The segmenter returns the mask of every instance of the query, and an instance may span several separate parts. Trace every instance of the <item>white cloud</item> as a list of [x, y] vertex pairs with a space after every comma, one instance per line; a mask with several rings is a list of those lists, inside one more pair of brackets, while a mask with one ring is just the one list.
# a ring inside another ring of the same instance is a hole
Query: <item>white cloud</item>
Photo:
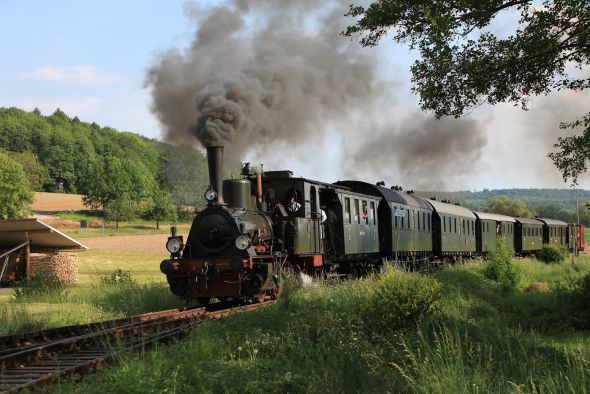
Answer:
[[72, 83], [91, 84], [105, 84], [115, 82], [121, 79], [120, 77], [100, 72], [96, 66], [70, 66], [66, 67], [44, 66], [33, 71], [19, 72], [15, 75], [19, 78]]

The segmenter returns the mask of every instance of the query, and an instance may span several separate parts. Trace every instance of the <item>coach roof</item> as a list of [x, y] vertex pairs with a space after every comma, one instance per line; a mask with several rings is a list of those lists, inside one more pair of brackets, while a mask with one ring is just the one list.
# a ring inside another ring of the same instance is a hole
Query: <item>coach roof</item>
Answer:
[[536, 219], [548, 225], [567, 226], [567, 223], [563, 221], [559, 220], [552, 219], [538, 218]]
[[474, 213], [479, 219], [484, 220], [490, 220], [508, 222], [516, 222], [515, 218], [510, 216], [498, 214], [484, 212], [474, 211]]
[[468, 209], [464, 207], [457, 205], [445, 203], [438, 201], [432, 200], [428, 199], [430, 200], [426, 200], [436, 211], [441, 213], [458, 216], [461, 216], [475, 219], [476, 217], [474, 213]]
[[386, 201], [425, 209], [431, 211], [432, 209], [430, 205], [423, 199], [413, 194], [402, 191], [399, 191], [365, 182], [347, 180], [349, 181], [339, 181], [335, 184], [351, 188], [359, 192], [372, 195], [383, 198]]

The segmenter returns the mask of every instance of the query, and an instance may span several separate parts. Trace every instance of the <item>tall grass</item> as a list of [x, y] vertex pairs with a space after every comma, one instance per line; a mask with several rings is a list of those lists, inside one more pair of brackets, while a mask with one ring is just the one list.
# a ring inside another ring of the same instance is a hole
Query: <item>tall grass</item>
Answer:
[[[586, 393], [590, 386], [589, 349], [548, 343], [543, 334], [519, 325], [517, 314], [530, 305], [527, 301], [511, 310], [509, 305], [521, 296], [530, 296], [521, 288], [517, 288], [507, 296], [498, 291], [503, 286], [482, 276], [483, 263], [444, 270], [433, 278], [393, 270], [381, 275], [358, 280], [333, 283], [318, 281], [307, 287], [287, 287], [277, 305], [250, 313], [208, 323], [191, 334], [188, 340], [144, 354], [120, 356], [114, 368], [96, 375], [79, 385], [68, 383], [58, 388], [63, 392], [152, 392], [343, 393], [354, 392], [371, 393], [394, 392], [429, 393], [526, 392], [559, 392]], [[523, 279], [539, 280], [530, 272], [524, 272]]]

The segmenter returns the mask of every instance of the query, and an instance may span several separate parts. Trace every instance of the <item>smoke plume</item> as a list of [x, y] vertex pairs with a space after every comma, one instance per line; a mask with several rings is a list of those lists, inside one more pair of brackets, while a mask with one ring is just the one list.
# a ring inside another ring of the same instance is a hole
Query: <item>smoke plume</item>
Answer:
[[[148, 83], [152, 87], [154, 111], [164, 126], [167, 140], [182, 138], [187, 131], [198, 138], [202, 145], [225, 145], [239, 153], [258, 143], [281, 140], [296, 143], [320, 129], [327, 119], [343, 116], [352, 108], [372, 99], [376, 90], [374, 72], [368, 57], [345, 49], [352, 44], [338, 36], [339, 29], [325, 23], [326, 14], [335, 19], [335, 12], [311, 2], [292, 1], [262, 2], [240, 0], [215, 8], [199, 22], [193, 43], [185, 53], [175, 50], [163, 53], [149, 72]], [[306, 20], [300, 13], [307, 8], [318, 15], [316, 22], [325, 29], [310, 34], [297, 27]], [[247, 23], [247, 17], [257, 17], [256, 22]]]
[[[336, 135], [339, 140], [367, 141], [363, 143], [344, 147], [333, 167], [344, 169], [364, 168], [371, 171], [376, 160], [388, 168], [388, 177], [393, 182], [399, 178], [399, 171], [406, 182], [416, 185], [412, 178], [435, 179], [455, 171], [464, 174], [470, 172], [470, 166], [460, 165], [450, 157], [459, 149], [473, 162], [477, 161], [479, 149], [485, 142], [482, 129], [473, 121], [436, 121], [418, 113], [412, 115], [396, 108], [394, 90], [386, 88], [392, 84], [379, 77], [378, 67], [380, 60], [376, 51], [364, 48], [339, 34], [350, 21], [342, 16], [347, 10], [349, 1], [337, 0], [322, 2], [307, 0], [234, 0], [207, 10], [187, 6], [187, 15], [194, 20], [197, 27], [192, 43], [186, 50], [171, 49], [158, 55], [148, 73], [147, 84], [152, 93], [152, 109], [163, 126], [165, 139], [171, 142], [188, 143], [196, 137], [202, 146], [223, 144], [232, 156], [242, 158], [249, 152], [259, 153], [257, 159], [272, 162], [272, 156], [299, 156], [311, 146], [325, 145], [329, 148], [338, 144], [325, 141], [328, 129], [338, 129]], [[359, 178], [363, 175], [357, 172], [333, 174], [342, 178]]]
[[[478, 162], [487, 140], [480, 124], [474, 120], [459, 120], [448, 118], [437, 120], [426, 115], [414, 114], [402, 120], [398, 126], [392, 125], [382, 126], [375, 139], [366, 139], [352, 155], [353, 163], [357, 163], [361, 172], [372, 174], [374, 180], [384, 179], [389, 182], [393, 181], [419, 190], [444, 190], [456, 187], [456, 183], [464, 176], [479, 171]], [[390, 179], [391, 168], [397, 168], [397, 179]]]

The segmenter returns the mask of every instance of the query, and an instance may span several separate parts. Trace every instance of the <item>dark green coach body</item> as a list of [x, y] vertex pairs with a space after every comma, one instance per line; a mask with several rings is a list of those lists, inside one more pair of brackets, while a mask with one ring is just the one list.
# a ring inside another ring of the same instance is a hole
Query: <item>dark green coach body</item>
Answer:
[[477, 252], [481, 254], [487, 253], [494, 249], [495, 249], [497, 240], [501, 237], [503, 237], [505, 244], [509, 247], [514, 250], [515, 226], [516, 222], [515, 218], [509, 216], [483, 212], [473, 211], [477, 218], [476, 223], [476, 240]]

